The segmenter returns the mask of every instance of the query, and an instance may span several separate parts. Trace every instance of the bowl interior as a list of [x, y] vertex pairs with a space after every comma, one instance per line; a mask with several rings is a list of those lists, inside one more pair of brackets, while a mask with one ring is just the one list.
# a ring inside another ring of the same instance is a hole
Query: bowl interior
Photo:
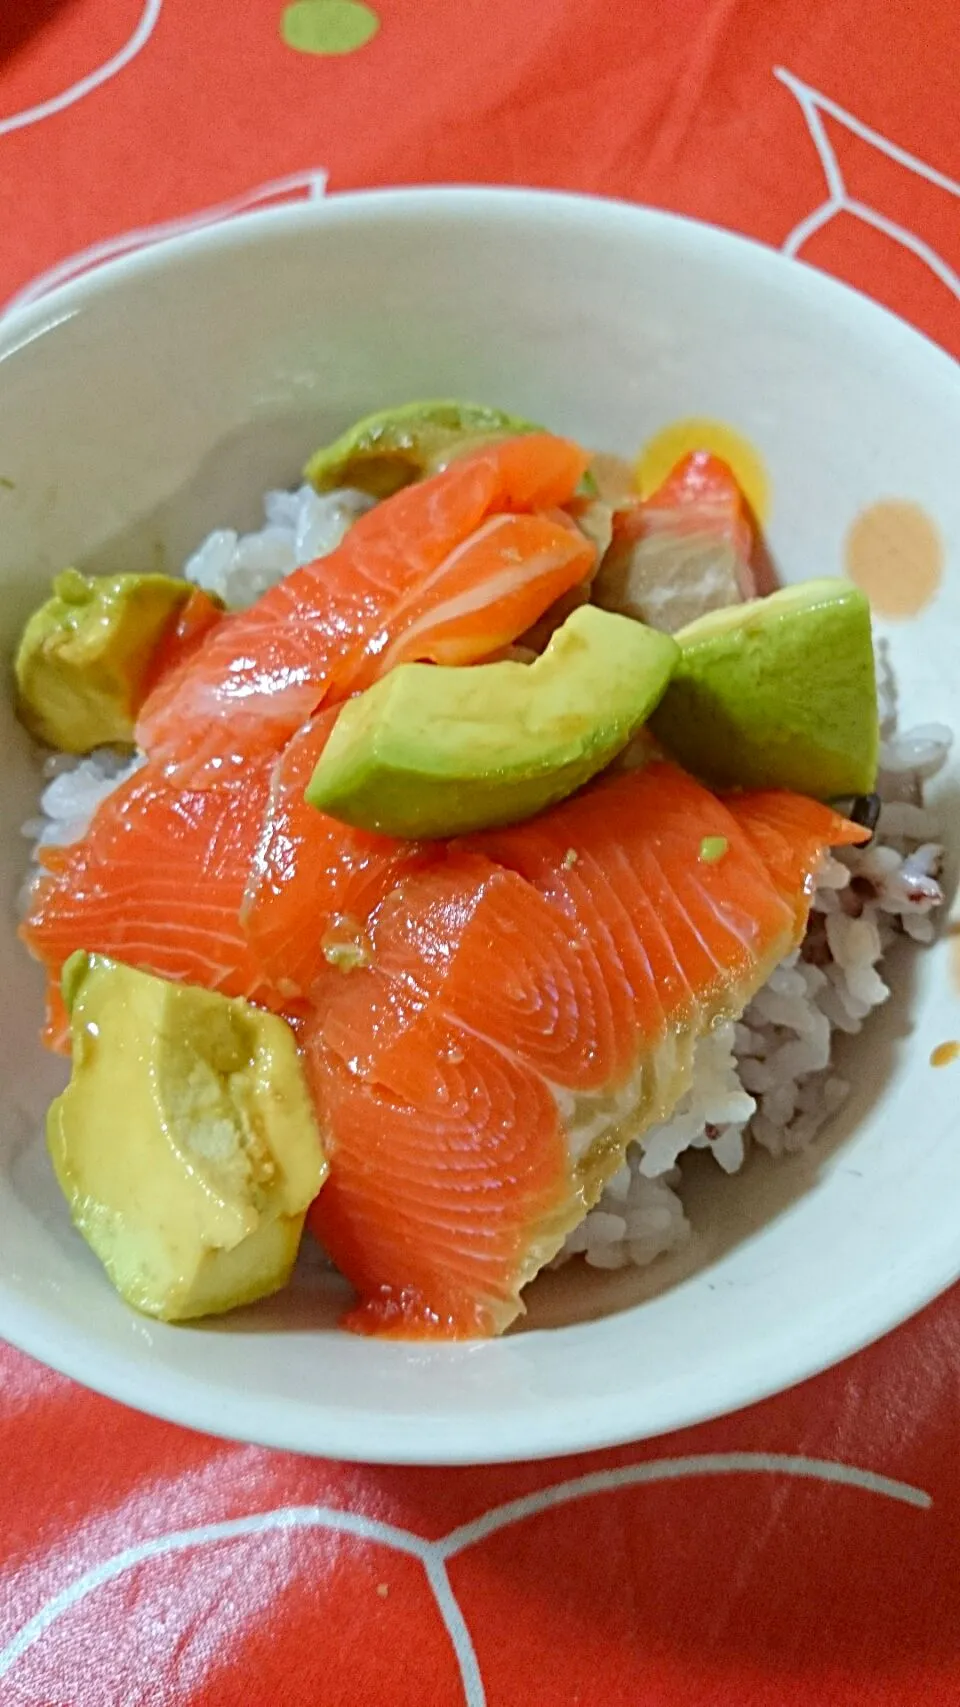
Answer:
[[[846, 531], [864, 507], [888, 498], [918, 504], [934, 522], [945, 551], [941, 587], [918, 616], [888, 625], [905, 721], [957, 723], [960, 383], [949, 359], [876, 308], [813, 272], [722, 234], [643, 211], [565, 198], [473, 191], [364, 196], [249, 218], [119, 264], [0, 327], [0, 623], [7, 652], [51, 573], [72, 561], [94, 569], [175, 566], [213, 525], [254, 526], [265, 488], [294, 481], [306, 453], [363, 411], [420, 395], [470, 395], [542, 420], [599, 448], [630, 453], [667, 421], [700, 414], [730, 422], [760, 450], [772, 483], [769, 547], [784, 579], [842, 572]], [[696, 1240], [681, 1259], [604, 1282], [577, 1269], [536, 1287], [526, 1328], [493, 1345], [407, 1346], [352, 1339], [334, 1326], [343, 1290], [306, 1259], [289, 1295], [213, 1326], [177, 1330], [140, 1319], [120, 1305], [70, 1224], [45, 1161], [42, 1113], [64, 1076], [37, 1044], [42, 981], [15, 939], [15, 906], [27, 859], [18, 825], [35, 810], [37, 766], [3, 696], [0, 966], [0, 1322], [8, 1337], [55, 1365], [140, 1407], [222, 1433], [342, 1457], [437, 1462], [533, 1456], [659, 1432], [745, 1403], [814, 1371], [892, 1325], [956, 1277], [960, 1153], [955, 1134], [956, 1072], [930, 1068], [931, 1049], [960, 1033], [958, 965], [948, 931], [932, 949], [899, 957], [895, 996], [847, 1058], [857, 1088], [849, 1111], [812, 1154], [778, 1166], [758, 1160], [736, 1181], [700, 1167], [689, 1185]], [[958, 846], [957, 771], [936, 785], [948, 840]]]

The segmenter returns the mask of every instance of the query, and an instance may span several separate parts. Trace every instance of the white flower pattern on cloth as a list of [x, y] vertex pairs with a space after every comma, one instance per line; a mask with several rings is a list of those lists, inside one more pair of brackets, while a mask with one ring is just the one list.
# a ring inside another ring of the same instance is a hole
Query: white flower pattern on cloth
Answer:
[[909, 172], [960, 199], [960, 184], [900, 147], [782, 67], [775, 68], [774, 74], [798, 100], [824, 173], [828, 197], [793, 227], [781, 246], [786, 256], [798, 257], [806, 242], [838, 215], [846, 213], [894, 241], [924, 263], [955, 297], [960, 298], [960, 276], [931, 245], [908, 228], [851, 194], [824, 123], [824, 115]]
[[38, 275], [11, 298], [0, 311], [0, 323], [6, 315], [38, 301], [54, 289], [115, 259], [168, 239], [226, 222], [236, 217], [285, 205], [321, 200], [326, 191], [327, 173], [322, 167], [303, 169], [258, 185], [223, 203], [147, 227], [137, 228], [85, 248]]
[[152, 36], [160, 16], [164, 0], [145, 0], [142, 12], [135, 29], [124, 45], [104, 63], [55, 95], [30, 107], [0, 118], [0, 137], [37, 123], [66, 109], [116, 76], [135, 60]]
[[[931, 1509], [931, 1497], [921, 1489], [850, 1464], [802, 1456], [748, 1451], [663, 1458], [598, 1471], [544, 1487], [492, 1508], [432, 1541], [407, 1529], [355, 1512], [317, 1505], [282, 1507], [212, 1524], [173, 1531], [136, 1543], [99, 1562], [54, 1594], [20, 1628], [0, 1653], [0, 1683], [66, 1613], [100, 1588], [149, 1561], [220, 1546], [245, 1538], [274, 1536], [281, 1532], [311, 1531], [351, 1537], [367, 1545], [381, 1545], [420, 1561], [457, 1661], [464, 1707], [488, 1707], [488, 1699], [471, 1635], [449, 1577], [447, 1562], [499, 1531], [554, 1508], [628, 1487], [694, 1478], [751, 1475], [798, 1479], [844, 1486], [924, 1511]], [[207, 1594], [241, 1623], [256, 1616], [282, 1587], [284, 1570], [265, 1561], [244, 1577], [239, 1598], [225, 1598], [216, 1571], [205, 1578]], [[223, 1646], [242, 1632], [222, 1626], [210, 1656], [223, 1660]], [[182, 1609], [186, 1624], [197, 1616], [186, 1596]], [[199, 1676], [180, 1677], [188, 1691], [200, 1681]], [[16, 1581], [7, 1590], [15, 1599], [23, 1598]], [[165, 1696], [165, 1707], [176, 1707], [176, 1699]], [[170, 1641], [178, 1641], [177, 1630], [165, 1632]]]

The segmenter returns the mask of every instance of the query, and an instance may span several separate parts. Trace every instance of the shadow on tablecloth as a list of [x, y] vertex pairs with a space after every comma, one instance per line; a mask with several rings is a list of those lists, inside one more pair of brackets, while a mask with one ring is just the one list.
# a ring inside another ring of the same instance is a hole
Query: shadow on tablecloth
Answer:
[[76, 4], [79, 0], [7, 0], [0, 8], [0, 69], [30, 45], [36, 35]]

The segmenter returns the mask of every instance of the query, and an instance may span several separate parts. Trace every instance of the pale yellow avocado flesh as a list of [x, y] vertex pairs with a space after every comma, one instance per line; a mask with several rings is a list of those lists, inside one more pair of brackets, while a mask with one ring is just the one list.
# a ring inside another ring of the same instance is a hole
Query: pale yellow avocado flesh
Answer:
[[194, 589], [182, 579], [153, 574], [88, 577], [71, 568], [55, 578], [52, 595], [27, 621], [15, 659], [19, 717], [35, 737], [64, 752], [85, 753], [102, 744], [132, 744], [136, 719], [145, 691], [145, 684], [157, 645]]
[[[546, 430], [526, 419], [489, 406], [447, 399], [417, 401], [383, 410], [359, 420], [332, 443], [317, 450], [305, 466], [303, 477], [321, 492], [342, 487], [356, 488], [380, 500], [497, 440]], [[597, 482], [589, 469], [580, 483], [583, 496], [596, 497]]]
[[540, 430], [524, 419], [487, 406], [448, 400], [425, 400], [391, 408], [363, 418], [332, 443], [316, 451], [305, 467], [304, 476], [319, 492], [345, 486], [361, 490], [381, 499], [439, 469], [456, 456], [463, 455], [494, 439]]
[[99, 956], [74, 954], [64, 969], [63, 988], [72, 1023], [73, 1063], [70, 1085], [48, 1110], [47, 1137], [52, 1163], [75, 1223], [127, 1303], [147, 1314], [173, 1322], [219, 1313], [267, 1296], [286, 1284], [297, 1254], [306, 1211], [327, 1175], [321, 1139], [293, 1035], [285, 1021], [236, 999], [157, 978]]
[[655, 736], [680, 763], [713, 787], [784, 788], [824, 800], [869, 794], [875, 787], [879, 748], [879, 727], [870, 603], [859, 589], [840, 579], [818, 579], [782, 589], [768, 596], [705, 615], [675, 633], [681, 653], [670, 684], [650, 723]]
[[343, 822], [392, 836], [440, 838], [525, 819], [574, 792], [604, 768], [628, 745], [662, 695], [680, 653], [672, 637], [585, 604], [568, 617], [536, 661], [439, 668], [418, 664], [402, 664], [343, 707], [305, 793], [309, 803]]

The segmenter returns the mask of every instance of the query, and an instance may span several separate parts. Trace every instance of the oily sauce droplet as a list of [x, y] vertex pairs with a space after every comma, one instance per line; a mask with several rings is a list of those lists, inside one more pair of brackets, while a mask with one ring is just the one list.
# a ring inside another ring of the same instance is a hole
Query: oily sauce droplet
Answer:
[[944, 1042], [932, 1050], [930, 1057], [930, 1066], [937, 1068], [944, 1067], [950, 1065], [960, 1057], [960, 1041], [953, 1040]]
[[911, 502], [891, 499], [877, 502], [861, 512], [848, 531], [844, 552], [846, 573], [868, 596], [877, 615], [895, 619], [911, 618], [923, 610], [936, 595], [942, 578], [944, 553], [941, 538], [932, 520], [920, 506]]
[[321, 938], [321, 947], [326, 962], [343, 973], [347, 973], [369, 966], [373, 958], [372, 943], [364, 925], [352, 915], [335, 913]]

